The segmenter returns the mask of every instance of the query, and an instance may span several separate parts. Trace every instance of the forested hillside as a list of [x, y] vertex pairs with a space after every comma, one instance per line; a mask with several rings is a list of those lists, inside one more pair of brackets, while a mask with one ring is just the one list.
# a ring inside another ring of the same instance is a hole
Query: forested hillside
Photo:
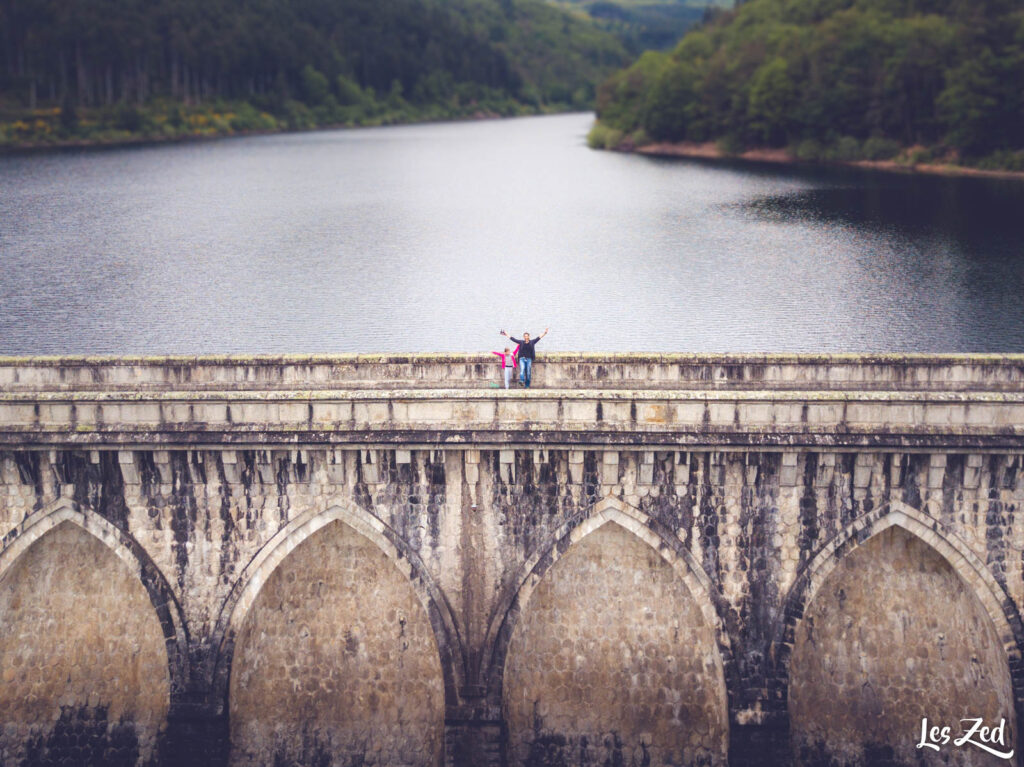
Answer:
[[833, 160], [884, 159], [900, 155], [911, 163], [929, 158], [1024, 170], [1024, 6], [1017, 0], [752, 0], [687, 34], [670, 54], [648, 53], [600, 86], [598, 97], [599, 124], [592, 136], [592, 144], [609, 145], [650, 141], [717, 141], [730, 152], [750, 147], [788, 147], [799, 158]]
[[659, 50], [671, 48], [687, 30], [721, 8], [733, 8], [734, 0], [556, 0], [559, 4], [584, 11], [603, 28], [608, 30], [619, 38], [631, 53], [636, 54], [649, 49]]
[[538, 0], [160, 0], [0, 0], [0, 124], [0, 142], [17, 143], [74, 139], [116, 140], [124, 135], [173, 135], [344, 123], [361, 124], [461, 116], [478, 112], [507, 114], [549, 108], [592, 105], [594, 84], [628, 61], [622, 44], [590, 21]]

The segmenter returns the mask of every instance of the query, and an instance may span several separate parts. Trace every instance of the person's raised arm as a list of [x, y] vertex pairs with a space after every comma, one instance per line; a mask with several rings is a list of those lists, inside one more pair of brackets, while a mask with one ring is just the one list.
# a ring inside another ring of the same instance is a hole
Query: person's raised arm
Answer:
[[538, 341], [547, 335], [549, 331], [549, 328], [545, 328], [544, 332], [539, 335], [536, 340]]

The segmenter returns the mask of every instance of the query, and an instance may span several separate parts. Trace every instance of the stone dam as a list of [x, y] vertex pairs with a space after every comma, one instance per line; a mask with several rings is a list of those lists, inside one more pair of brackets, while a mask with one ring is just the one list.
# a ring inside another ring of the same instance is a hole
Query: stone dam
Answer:
[[[1024, 464], [1024, 356], [604, 355], [542, 354], [530, 390], [497, 388], [500, 370], [489, 355], [100, 358], [0, 358], [0, 765], [412, 767], [632, 767], [736, 765], [1019, 765], [1024, 689]], [[921, 749], [922, 720], [955, 728], [968, 716], [1002, 728], [1008, 761], [971, 744]]]

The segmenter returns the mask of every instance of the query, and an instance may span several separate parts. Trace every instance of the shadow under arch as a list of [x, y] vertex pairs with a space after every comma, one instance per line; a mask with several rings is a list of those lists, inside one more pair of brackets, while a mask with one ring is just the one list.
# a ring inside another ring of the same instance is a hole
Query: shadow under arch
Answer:
[[167, 654], [170, 692], [172, 696], [187, 689], [189, 677], [189, 636], [180, 604], [169, 583], [145, 550], [133, 537], [96, 512], [81, 507], [69, 499], [60, 499], [53, 504], [31, 514], [11, 532], [16, 533], [0, 551], [0, 580], [27, 550], [54, 529], [65, 524], [75, 525], [96, 538], [129, 567], [130, 571], [137, 574], [148, 595], [161, 627]]
[[222, 701], [227, 712], [235, 640], [249, 611], [269, 577], [294, 549], [317, 532], [333, 522], [344, 523], [376, 545], [407, 579], [428, 616], [439, 655], [445, 692], [445, 705], [456, 705], [464, 676], [464, 658], [462, 640], [446, 597], [430, 576], [421, 558], [392, 528], [370, 513], [358, 508], [335, 505], [323, 511], [307, 511], [295, 517], [272, 537], [253, 557], [242, 572], [221, 608], [213, 636], [213, 646], [217, 648], [212, 671], [215, 699]]
[[790, 667], [796, 632], [806, 610], [828, 577], [845, 557], [885, 530], [898, 527], [925, 543], [943, 558], [980, 602], [993, 624], [1007, 659], [1013, 692], [1017, 733], [1024, 732], [1024, 669], [1021, 652], [1024, 629], [1018, 609], [1012, 599], [999, 584], [983, 561], [957, 536], [943, 526], [939, 520], [900, 501], [893, 501], [855, 519], [821, 548], [799, 574], [790, 588], [774, 632], [771, 654], [773, 673], [777, 689], [772, 698], [781, 711], [788, 711]]
[[722, 675], [722, 700], [723, 721], [729, 722], [732, 663], [731, 647], [720, 616], [720, 610], [713, 597], [716, 592], [709, 578], [680, 540], [668, 528], [641, 511], [613, 498], [605, 498], [567, 521], [527, 558], [502, 596], [489, 621], [485, 646], [488, 650], [479, 677], [486, 686], [487, 697], [500, 706], [503, 693], [504, 670], [511, 637], [534, 591], [548, 571], [575, 544], [606, 524], [613, 523], [625, 529], [655, 550], [683, 581], [716, 638], [719, 671]]

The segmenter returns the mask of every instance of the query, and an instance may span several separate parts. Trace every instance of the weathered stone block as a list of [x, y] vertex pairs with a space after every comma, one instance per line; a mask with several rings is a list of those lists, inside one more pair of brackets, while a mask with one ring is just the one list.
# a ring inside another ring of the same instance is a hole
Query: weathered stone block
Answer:
[[872, 473], [872, 466], [856, 465], [854, 471], [854, 488], [863, 489], [869, 487]]
[[785, 452], [782, 455], [779, 484], [783, 487], [791, 487], [797, 485], [797, 468], [798, 454], [790, 452]]
[[610, 423], [630, 423], [632, 415], [633, 403], [610, 400], [601, 400], [603, 420]]
[[127, 484], [139, 484], [140, 478], [135, 462], [135, 454], [131, 451], [118, 451], [118, 461], [122, 477]]
[[205, 402], [192, 405], [192, 409], [195, 421], [202, 423], [213, 424], [225, 424], [228, 420], [228, 405], [225, 403], [216, 403]]
[[709, 419], [711, 424], [719, 426], [732, 425], [736, 419], [737, 409], [736, 403], [728, 402], [730, 403], [711, 402], [708, 406]]
[[40, 405], [39, 422], [42, 425], [46, 425], [53, 426], [70, 424], [72, 409], [70, 404], [58, 403], [45, 403]]
[[941, 489], [943, 485], [943, 479], [945, 474], [946, 460], [946, 456], [942, 454], [933, 454], [930, 458], [930, 464], [928, 472], [928, 487], [931, 489]]
[[738, 406], [740, 425], [759, 426], [764, 426], [773, 423], [773, 409], [771, 404], [765, 403], [740, 403]]
[[672, 406], [672, 411], [671, 422], [681, 425], [688, 425], [693, 426], [700, 425], [703, 421], [706, 405], [702, 402], [696, 402], [692, 403], [677, 403]]
[[817, 426], [835, 426], [842, 422], [843, 406], [838, 403], [812, 403], [807, 405], [807, 420], [809, 424]]
[[596, 421], [597, 417], [597, 401], [566, 400], [564, 404], [564, 416], [566, 420], [575, 422], [592, 423]]
[[640, 465], [638, 473], [638, 483], [644, 485], [649, 485], [653, 484], [654, 478], [654, 465], [645, 463]]
[[[387, 402], [353, 402], [353, 420], [357, 425], [366, 426], [381, 425], [389, 422], [389, 410]], [[430, 403], [419, 403], [429, 412], [431, 408], [436, 408], [435, 412], [438, 420], [444, 421], [450, 414], [451, 404], [442, 402], [432, 402]], [[425, 413], [421, 418], [417, 418], [413, 413], [412, 403], [410, 403], [410, 410], [409, 417], [410, 421], [425, 420], [433, 420]]]
[[313, 402], [313, 421], [317, 423], [346, 423], [352, 419], [352, 403], [348, 402]]
[[638, 421], [642, 423], [653, 424], [666, 424], [670, 422], [671, 416], [671, 407], [666, 403], [643, 403], [637, 405], [638, 413]]
[[21, 426], [30, 425], [34, 423], [36, 419], [34, 406], [31, 404], [22, 404], [0, 403], [0, 426]]

